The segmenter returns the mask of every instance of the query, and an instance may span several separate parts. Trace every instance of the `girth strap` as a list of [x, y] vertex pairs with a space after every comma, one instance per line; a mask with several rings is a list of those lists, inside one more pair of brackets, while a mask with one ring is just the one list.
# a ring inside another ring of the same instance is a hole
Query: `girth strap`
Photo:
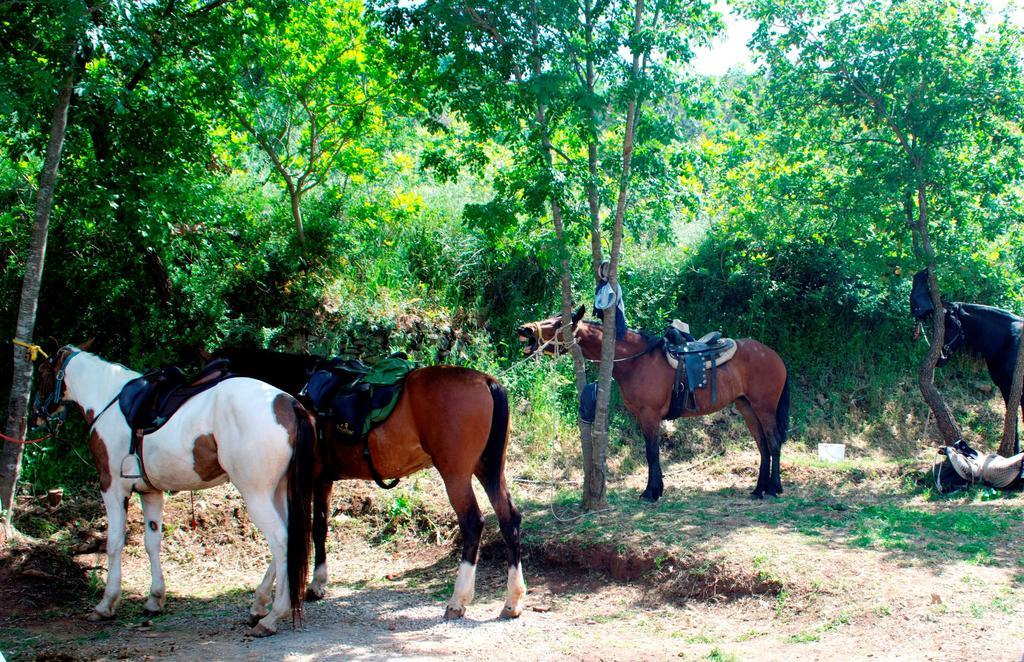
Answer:
[[363, 436], [363, 456], [366, 461], [373, 479], [377, 486], [383, 489], [388, 490], [392, 489], [399, 484], [400, 478], [395, 478], [389, 483], [385, 483], [382, 477], [374, 466], [369, 446], [369, 434]]

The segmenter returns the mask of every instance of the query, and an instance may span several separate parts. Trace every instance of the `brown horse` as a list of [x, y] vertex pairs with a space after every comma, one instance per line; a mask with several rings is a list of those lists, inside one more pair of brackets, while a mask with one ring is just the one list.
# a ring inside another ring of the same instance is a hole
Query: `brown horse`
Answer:
[[[495, 512], [508, 549], [508, 593], [501, 616], [511, 618], [521, 615], [526, 591], [521, 564], [521, 518], [508, 493], [504, 473], [509, 426], [508, 395], [495, 378], [474, 370], [450, 366], [431, 366], [412, 371], [406, 379], [400, 397], [391, 415], [368, 435], [373, 467], [384, 480], [404, 477], [433, 464], [443, 479], [450, 502], [457, 514], [463, 541], [461, 561], [454, 591], [445, 613], [445, 619], [462, 617], [474, 594], [475, 572], [484, 520], [471, 484], [473, 476], [482, 484]], [[315, 482], [313, 506], [314, 577], [307, 590], [307, 601], [324, 597], [328, 580], [325, 546], [330, 499], [335, 479], [374, 480], [372, 469], [363, 455], [363, 445], [336, 442], [332, 420], [319, 418], [323, 442], [317, 450], [321, 470]], [[287, 391], [299, 391], [320, 358], [263, 351], [228, 351], [218, 354], [228, 358], [233, 372], [261, 379]]]
[[[783, 493], [779, 465], [781, 448], [788, 431], [789, 392], [787, 368], [774, 350], [753, 339], [739, 339], [734, 357], [718, 368], [716, 402], [712, 403], [709, 388], [696, 390], [697, 411], [684, 411], [683, 416], [692, 417], [712, 413], [734, 403], [739, 410], [756, 442], [761, 458], [757, 483], [750, 497], [760, 500], [766, 494], [777, 497]], [[648, 483], [640, 498], [654, 502], [662, 495], [664, 488], [659, 456], [660, 423], [669, 411], [675, 374], [664, 356], [662, 339], [628, 330], [624, 339], [616, 342], [613, 377], [618, 384], [625, 406], [638, 419], [646, 444], [646, 456], [649, 470]], [[538, 322], [528, 323], [518, 329], [520, 340], [526, 343], [525, 353], [530, 355], [542, 347], [545, 353], [566, 353], [567, 348], [561, 338], [555, 339], [556, 332], [563, 326], [559, 315]], [[572, 317], [573, 339], [587, 360], [599, 362], [603, 335], [600, 322], [581, 321], [586, 309], [581, 306]]]

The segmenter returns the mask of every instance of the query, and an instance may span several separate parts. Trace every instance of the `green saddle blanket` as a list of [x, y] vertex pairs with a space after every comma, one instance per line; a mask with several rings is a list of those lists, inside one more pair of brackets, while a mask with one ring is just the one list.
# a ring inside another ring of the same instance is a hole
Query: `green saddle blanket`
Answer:
[[419, 366], [417, 362], [395, 356], [386, 358], [371, 366], [363, 364], [356, 366], [351, 362], [334, 362], [314, 372], [305, 391], [313, 402], [316, 416], [329, 419], [344, 441], [361, 441], [377, 425], [385, 421], [392, 413], [400, 397], [405, 378]]

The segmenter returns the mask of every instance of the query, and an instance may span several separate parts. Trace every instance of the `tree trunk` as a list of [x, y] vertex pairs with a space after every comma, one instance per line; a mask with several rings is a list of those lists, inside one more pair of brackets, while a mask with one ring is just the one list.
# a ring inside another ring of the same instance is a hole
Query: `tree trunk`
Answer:
[[[611, 384], [616, 342], [616, 321], [614, 311], [604, 317], [595, 420], [593, 427], [593, 456], [590, 468], [590, 488], [584, 495], [584, 508], [589, 511], [607, 507], [607, 487], [606, 483]], [[608, 281], [613, 291], [618, 292], [617, 270], [620, 256], [625, 208], [627, 203], [631, 172], [631, 163], [639, 105], [637, 93], [628, 102], [624, 131], [622, 158], [622, 167], [614, 222]], [[633, 35], [639, 35], [641, 27], [644, 0], [636, 0]], [[634, 79], [639, 75], [641, 52], [633, 51], [632, 74]]]
[[301, 245], [305, 247], [304, 231], [301, 210], [301, 203], [302, 193], [301, 188], [295, 186], [291, 181], [287, 181], [287, 188], [291, 204], [291, 213], [297, 232], [298, 237]]
[[[552, 192], [550, 198], [551, 212], [560, 254], [561, 313], [564, 324], [572, 319], [573, 305], [570, 264], [560, 203], [557, 192]], [[535, 116], [540, 133], [544, 160], [549, 172], [553, 170], [553, 155], [545, 104], [538, 98]], [[586, 385], [586, 373], [585, 360], [579, 347], [572, 342], [570, 352], [573, 360], [575, 382], [578, 401]], [[532, 4], [532, 42], [534, 49], [532, 56], [532, 66], [534, 75], [539, 77], [543, 71], [538, 41], [539, 37], [539, 24], [537, 18], [537, 2]], [[591, 426], [580, 419], [579, 423], [584, 473], [584, 492], [586, 492], [587, 478], [586, 469], [589, 465], [591, 452]], [[567, 344], [571, 342], [571, 330], [564, 327], [566, 335], [560, 339]]]
[[1016, 449], [1018, 417], [1022, 392], [1022, 382], [1024, 382], [1024, 340], [1018, 340], [1018, 348], [1012, 380], [1011, 391], [1006, 406], [1003, 435], [998, 452], [1002, 457], [1011, 457]]
[[928, 261], [928, 279], [930, 296], [935, 310], [933, 317], [933, 341], [919, 371], [919, 387], [926, 402], [934, 414], [938, 428], [946, 445], [951, 445], [962, 438], [962, 434], [947, 404], [934, 384], [934, 374], [936, 365], [941, 353], [944, 341], [944, 320], [945, 314], [935, 271], [935, 259], [928, 232], [926, 187], [922, 176], [918, 188], [918, 221], [917, 225], [923, 251]]
[[[38, 189], [33, 230], [26, 265], [16, 327], [16, 338], [31, 342], [34, 331], [39, 293], [45, 258], [49, 221], [57, 173], [66, 130], [68, 110], [74, 86], [74, 58], [77, 48], [77, 43], [70, 49], [66, 72], [53, 109], [50, 136]], [[5, 433], [15, 439], [25, 439], [33, 365], [28, 353], [18, 348], [13, 353], [13, 371]], [[6, 513], [3, 527], [8, 534], [13, 528], [13, 507], [23, 448], [21, 444], [5, 442], [0, 459], [0, 506]]]

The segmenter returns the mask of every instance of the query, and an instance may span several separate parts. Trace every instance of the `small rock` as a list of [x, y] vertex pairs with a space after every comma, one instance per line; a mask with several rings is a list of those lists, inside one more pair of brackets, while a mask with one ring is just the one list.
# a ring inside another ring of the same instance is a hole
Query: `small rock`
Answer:
[[984, 382], [980, 382], [976, 384], [977, 390], [985, 394], [990, 394], [993, 390], [993, 385], [990, 383]]
[[551, 605], [533, 605], [530, 607], [532, 611], [540, 613], [548, 613], [551, 609]]
[[942, 602], [941, 597], [937, 594], [932, 593], [934, 594], [931, 594], [931, 604], [942, 604]]

